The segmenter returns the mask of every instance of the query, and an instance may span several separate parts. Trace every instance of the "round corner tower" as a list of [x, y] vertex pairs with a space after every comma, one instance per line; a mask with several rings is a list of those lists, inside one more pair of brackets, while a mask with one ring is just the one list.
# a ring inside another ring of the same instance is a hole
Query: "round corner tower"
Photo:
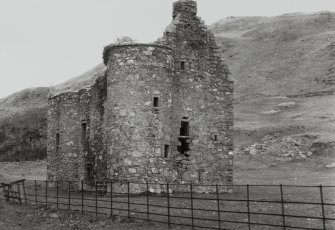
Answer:
[[108, 168], [108, 177], [112, 179], [136, 181], [138, 182], [147, 181], [151, 178], [166, 181], [162, 171], [171, 171], [171, 166], [164, 160], [170, 155], [171, 147], [171, 123], [173, 71], [173, 57], [171, 49], [163, 46], [147, 44], [130, 44], [126, 45], [113, 45], [105, 48], [104, 53], [104, 60], [107, 67], [107, 99], [105, 105], [105, 120], [106, 140], [108, 152], [107, 160]]

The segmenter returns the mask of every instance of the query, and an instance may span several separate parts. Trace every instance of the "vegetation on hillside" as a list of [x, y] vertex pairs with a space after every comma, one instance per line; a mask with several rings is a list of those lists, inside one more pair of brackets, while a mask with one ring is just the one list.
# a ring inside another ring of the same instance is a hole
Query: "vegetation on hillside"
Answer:
[[47, 111], [46, 106], [41, 108], [33, 108], [25, 111], [5, 118], [0, 120], [0, 161], [18, 161], [29, 160], [44, 159], [46, 156], [46, 143]]
[[335, 77], [334, 73], [335, 67], [335, 13], [329, 12], [320, 12], [312, 14], [302, 14], [298, 13], [281, 15], [274, 17], [230, 17], [219, 21], [211, 26], [212, 31], [215, 33], [222, 55], [229, 67], [235, 84], [235, 99], [247, 95], [291, 95], [317, 91], [330, 90], [335, 90]]
[[20, 91], [0, 100], [0, 161], [16, 161], [29, 160], [42, 159], [46, 157], [46, 148], [47, 106], [47, 98], [49, 90], [45, 87], [41, 87], [39, 88], [27, 89]]

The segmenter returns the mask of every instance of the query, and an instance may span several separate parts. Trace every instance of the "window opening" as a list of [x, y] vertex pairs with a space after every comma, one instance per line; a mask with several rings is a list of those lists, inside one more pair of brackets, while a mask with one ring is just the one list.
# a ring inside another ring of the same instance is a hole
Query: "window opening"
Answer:
[[181, 70], [184, 70], [185, 68], [185, 62], [183, 61], [181, 61], [180, 66]]
[[164, 158], [168, 158], [169, 156], [169, 145], [164, 145]]
[[82, 123], [82, 142], [85, 142], [86, 140], [87, 126], [87, 124], [86, 123]]
[[59, 133], [56, 133], [56, 151], [58, 152], [59, 151], [60, 137]]
[[217, 141], [217, 135], [215, 133], [214, 137], [214, 141]]
[[182, 154], [186, 154], [186, 152], [188, 152], [190, 150], [188, 140], [188, 138], [183, 137], [179, 137], [180, 144], [181, 145], [177, 147], [177, 150]]
[[154, 97], [153, 102], [153, 104], [154, 108], [158, 108], [159, 106], [159, 97]]
[[187, 121], [181, 121], [180, 136], [189, 136], [189, 122]]
[[[188, 154], [186, 153], [190, 150], [189, 145], [189, 122], [184, 120], [182, 120], [181, 123], [180, 131], [180, 135], [178, 139], [179, 139], [180, 143], [180, 146], [177, 147], [177, 150], [182, 154]], [[183, 119], [187, 119], [187, 117], [183, 117]]]

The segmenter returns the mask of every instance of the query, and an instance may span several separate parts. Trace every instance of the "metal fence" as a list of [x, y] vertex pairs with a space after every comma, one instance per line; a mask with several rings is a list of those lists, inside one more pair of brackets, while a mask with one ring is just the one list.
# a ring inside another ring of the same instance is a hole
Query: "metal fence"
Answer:
[[[128, 218], [163, 223], [170, 226], [175, 225], [188, 227], [194, 229], [235, 229], [244, 230], [259, 229], [263, 230], [268, 229], [335, 229], [335, 186], [304, 186], [282, 185], [233, 185], [233, 193], [220, 193], [220, 185], [168, 184], [158, 184], [166, 188], [159, 194], [151, 193], [149, 188], [157, 185], [149, 183], [135, 183], [127, 182], [123, 184], [127, 192], [116, 192], [119, 183], [106, 180], [105, 185], [109, 187], [106, 193], [102, 192], [97, 185], [90, 192], [85, 188], [83, 182], [78, 190], [74, 184], [79, 182], [65, 181], [26, 181], [25, 187], [27, 204], [41, 204], [52, 208], [74, 210], [84, 213], [92, 213], [96, 215], [123, 216]], [[147, 187], [146, 192], [139, 194], [132, 194], [130, 187], [135, 185]], [[207, 194], [197, 193], [197, 186], [212, 186], [211, 190], [216, 192]], [[176, 186], [183, 186], [183, 193], [165, 192]]]

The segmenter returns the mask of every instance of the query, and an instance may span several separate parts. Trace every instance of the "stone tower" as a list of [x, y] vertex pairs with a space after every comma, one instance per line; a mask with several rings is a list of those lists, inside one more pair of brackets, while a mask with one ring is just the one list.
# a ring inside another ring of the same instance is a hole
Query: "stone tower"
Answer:
[[156, 45], [140, 44], [131, 44], [129, 45], [112, 45], [105, 48], [105, 62], [107, 66], [107, 99], [105, 107], [105, 117], [106, 123], [105, 127], [108, 150], [108, 169], [109, 177], [115, 179], [133, 180], [143, 182], [147, 180], [153, 180], [166, 181], [166, 177], [173, 171], [170, 164], [163, 163], [171, 157], [172, 122], [173, 78], [173, 66], [174, 64], [172, 56], [173, 51], [168, 47]]
[[[229, 72], [227, 67], [220, 58], [213, 34], [208, 29], [197, 15], [197, 3], [191, 0], [179, 0], [173, 4], [172, 21], [161, 38], [152, 44], [112, 44], [104, 48], [104, 60], [107, 70], [90, 88], [76, 92], [66, 92], [50, 98], [48, 141], [49, 178], [54, 179], [62, 177], [60, 167], [56, 159], [65, 162], [72, 171], [71, 178], [82, 178], [88, 186], [93, 181], [111, 179], [120, 183], [118, 188], [122, 190], [124, 181], [138, 182], [171, 183], [219, 184], [232, 185], [233, 143], [232, 131], [233, 121], [233, 83], [228, 78]], [[135, 192], [143, 191], [145, 186], [138, 185], [130, 189]], [[69, 140], [73, 142], [70, 159], [67, 155]], [[59, 118], [64, 119], [63, 123], [67, 124], [67, 128], [59, 129]], [[70, 103], [63, 112], [58, 109]], [[152, 190], [161, 190], [160, 186], [155, 186]], [[59, 152], [60, 146], [65, 151]], [[67, 116], [61, 116], [64, 111]], [[204, 188], [199, 187], [199, 192]]]
[[[197, 183], [207, 183], [232, 184], [232, 160], [233, 140], [232, 136], [233, 116], [232, 100], [233, 84], [228, 78], [229, 70], [220, 57], [214, 36], [207, 28], [197, 15], [197, 5], [195, 1], [187, 0], [182, 0], [174, 3], [173, 7], [172, 22], [167, 28], [162, 39], [158, 42], [171, 47], [174, 51], [174, 107], [173, 112], [174, 122], [174, 136], [179, 135], [178, 140], [174, 139], [175, 143], [173, 147], [175, 161], [181, 179], [185, 181], [191, 181]], [[186, 134], [182, 133], [185, 125], [189, 128]]]

